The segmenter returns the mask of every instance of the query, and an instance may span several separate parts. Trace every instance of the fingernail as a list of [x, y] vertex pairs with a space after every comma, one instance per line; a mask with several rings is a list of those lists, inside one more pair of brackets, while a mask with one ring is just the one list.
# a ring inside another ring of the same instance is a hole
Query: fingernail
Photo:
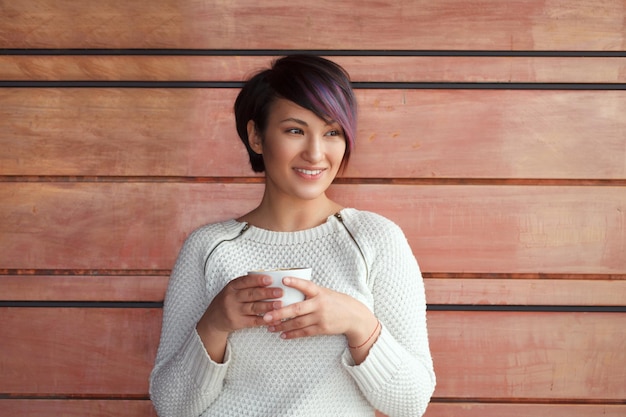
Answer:
[[272, 322], [273, 320], [273, 318], [271, 314], [270, 313], [266, 313], [263, 317], [264, 321], [268, 322]]
[[286, 284], [290, 284], [292, 280], [290, 277], [286, 277], [284, 278], [283, 279], [283, 283]]
[[268, 326], [268, 330], [271, 332], [275, 332], [276, 330], [275, 326]]

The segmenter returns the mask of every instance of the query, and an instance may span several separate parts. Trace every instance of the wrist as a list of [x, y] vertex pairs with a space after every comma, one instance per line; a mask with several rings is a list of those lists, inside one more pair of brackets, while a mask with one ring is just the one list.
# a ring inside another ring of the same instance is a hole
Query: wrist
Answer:
[[206, 337], [217, 338], [224, 338], [228, 337], [229, 332], [220, 329], [215, 326], [213, 322], [209, 320], [205, 320], [202, 318], [196, 325], [196, 330], [202, 338]]
[[348, 347], [352, 350], [356, 350], [368, 347], [372, 345], [376, 340], [380, 332], [381, 328], [381, 323], [375, 316], [371, 316], [374, 318], [371, 320], [367, 320], [366, 326], [361, 326], [361, 330], [348, 334], [347, 332], [346, 336], [348, 340]]
[[217, 363], [223, 363], [227, 340], [229, 333], [217, 330], [207, 325], [202, 325], [202, 321], [197, 323], [195, 329], [207, 353], [212, 360]]

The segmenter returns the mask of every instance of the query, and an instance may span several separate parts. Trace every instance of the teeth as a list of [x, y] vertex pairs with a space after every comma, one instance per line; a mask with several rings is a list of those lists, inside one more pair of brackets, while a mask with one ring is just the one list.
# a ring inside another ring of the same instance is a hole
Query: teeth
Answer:
[[306, 175], [312, 175], [310, 176], [318, 175], [324, 170], [312, 170], [300, 169], [296, 169], [300, 172]]

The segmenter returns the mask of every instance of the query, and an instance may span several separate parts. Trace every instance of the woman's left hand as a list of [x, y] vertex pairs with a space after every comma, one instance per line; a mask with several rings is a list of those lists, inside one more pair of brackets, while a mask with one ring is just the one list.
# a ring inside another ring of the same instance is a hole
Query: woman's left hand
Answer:
[[[283, 280], [285, 285], [302, 291], [305, 295], [305, 300], [264, 314], [264, 318], [270, 332], [280, 332], [283, 339], [291, 339], [319, 335], [326, 335], [345, 334], [349, 345], [354, 347], [362, 345], [377, 330], [378, 320], [374, 314], [362, 303], [349, 295], [331, 290], [317, 285], [313, 282], [296, 278], [288, 277]], [[376, 337], [371, 337], [371, 343], [362, 346], [363, 350], [369, 349]]]

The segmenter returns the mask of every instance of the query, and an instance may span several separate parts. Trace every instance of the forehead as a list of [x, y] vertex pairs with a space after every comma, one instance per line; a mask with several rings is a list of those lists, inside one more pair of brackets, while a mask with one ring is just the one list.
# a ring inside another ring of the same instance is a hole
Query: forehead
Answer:
[[283, 121], [292, 120], [294, 119], [302, 121], [308, 124], [317, 123], [327, 125], [335, 123], [335, 120], [326, 120], [320, 117], [313, 112], [305, 108], [290, 100], [280, 98], [275, 100], [270, 109], [270, 113], [269, 117], [271, 121], [279, 123]]

